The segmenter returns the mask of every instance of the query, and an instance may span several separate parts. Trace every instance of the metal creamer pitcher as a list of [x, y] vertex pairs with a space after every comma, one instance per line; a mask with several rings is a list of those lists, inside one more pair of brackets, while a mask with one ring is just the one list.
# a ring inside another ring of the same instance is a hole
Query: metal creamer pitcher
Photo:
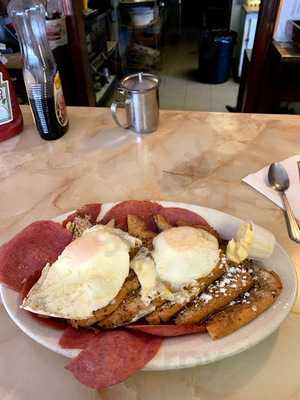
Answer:
[[[142, 73], [133, 74], [126, 77], [121, 81], [119, 91], [124, 97], [124, 102], [112, 102], [111, 109], [113, 118], [117, 125], [126, 129], [131, 128], [138, 133], [151, 133], [157, 129], [159, 121], [159, 78], [152, 74], [140, 72]], [[119, 120], [117, 114], [117, 109], [120, 104], [124, 105], [126, 114], [126, 123], [122, 124]]]

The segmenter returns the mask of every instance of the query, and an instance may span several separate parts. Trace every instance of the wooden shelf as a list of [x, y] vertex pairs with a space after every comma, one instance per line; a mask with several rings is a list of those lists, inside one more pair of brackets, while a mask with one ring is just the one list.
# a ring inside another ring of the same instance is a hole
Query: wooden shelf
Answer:
[[96, 9], [88, 9], [83, 11], [83, 15], [88, 19], [88, 18], [92, 18], [101, 16], [103, 18], [109, 15], [112, 11], [112, 9], [108, 9], [108, 10], [104, 12]]
[[117, 79], [116, 75], [111, 75], [109, 79], [109, 82], [102, 87], [102, 89], [97, 92], [96, 93], [96, 104], [99, 105], [103, 100], [108, 91], [112, 86], [116, 80]]
[[114, 41], [108, 41], [107, 44], [107, 48], [106, 50], [107, 51], [103, 50], [97, 54], [98, 53], [94, 53], [93, 56], [94, 57], [89, 56], [89, 60], [91, 64], [93, 64], [98, 61], [98, 67], [100, 66], [112, 56], [114, 52], [117, 48], [118, 44], [118, 42]]
[[160, 18], [157, 18], [150, 23], [146, 25], [141, 26], [137, 26], [126, 24], [122, 24], [121, 27], [126, 29], [130, 31], [147, 31], [147, 30], [151, 31], [156, 30], [160, 30], [161, 28], [161, 22]]
[[290, 42], [283, 42], [273, 41], [273, 44], [275, 48], [280, 56], [281, 59], [286, 62], [295, 62], [299, 63], [300, 59], [300, 48], [296, 45]]

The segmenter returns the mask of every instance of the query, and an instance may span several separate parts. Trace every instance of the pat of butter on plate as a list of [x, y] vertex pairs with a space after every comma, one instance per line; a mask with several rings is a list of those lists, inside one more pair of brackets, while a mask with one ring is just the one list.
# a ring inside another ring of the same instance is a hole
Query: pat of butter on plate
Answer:
[[265, 229], [254, 224], [250, 222], [243, 222], [240, 227], [234, 239], [230, 240], [227, 245], [226, 254], [229, 259], [235, 263], [239, 264], [247, 258], [250, 258], [260, 260], [270, 258], [274, 250], [275, 242], [275, 238], [273, 234]]

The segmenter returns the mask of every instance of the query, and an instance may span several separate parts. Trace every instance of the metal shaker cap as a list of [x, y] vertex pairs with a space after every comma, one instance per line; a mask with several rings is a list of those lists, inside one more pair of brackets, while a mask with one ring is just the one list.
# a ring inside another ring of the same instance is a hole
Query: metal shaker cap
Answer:
[[133, 74], [126, 77], [121, 81], [121, 85], [122, 89], [124, 89], [130, 92], [139, 93], [148, 91], [156, 88], [159, 84], [159, 78], [153, 74], [140, 72], [140, 73]]

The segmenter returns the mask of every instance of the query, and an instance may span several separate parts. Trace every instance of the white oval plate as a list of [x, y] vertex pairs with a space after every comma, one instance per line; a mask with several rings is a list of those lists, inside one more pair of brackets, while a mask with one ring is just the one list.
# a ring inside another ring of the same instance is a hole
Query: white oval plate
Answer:
[[[251, 323], [225, 338], [214, 341], [206, 334], [193, 335], [174, 338], [165, 339], [158, 354], [143, 370], [166, 370], [191, 367], [197, 365], [204, 365], [239, 353], [257, 344], [274, 332], [288, 315], [294, 304], [297, 294], [297, 278], [295, 270], [288, 255], [278, 243], [276, 243], [275, 250], [271, 258], [267, 260], [265, 266], [277, 272], [283, 282], [283, 290], [276, 302], [272, 307]], [[3, 303], [10, 317], [22, 331], [34, 340], [52, 351], [70, 358], [78, 354], [80, 350], [69, 350], [63, 349], [57, 344], [62, 332], [50, 328], [35, 321], [25, 312], [19, 308], [19, 297], [18, 293], [2, 285], [0, 289]], [[229, 239], [233, 237], [241, 221], [237, 218], [215, 210], [194, 205], [170, 202], [158, 202], [164, 206], [179, 207], [188, 209], [197, 213], [205, 218], [224, 238]], [[104, 204], [102, 208], [100, 217], [104, 215], [114, 204]], [[54, 219], [60, 222], [69, 214], [64, 214]]]

